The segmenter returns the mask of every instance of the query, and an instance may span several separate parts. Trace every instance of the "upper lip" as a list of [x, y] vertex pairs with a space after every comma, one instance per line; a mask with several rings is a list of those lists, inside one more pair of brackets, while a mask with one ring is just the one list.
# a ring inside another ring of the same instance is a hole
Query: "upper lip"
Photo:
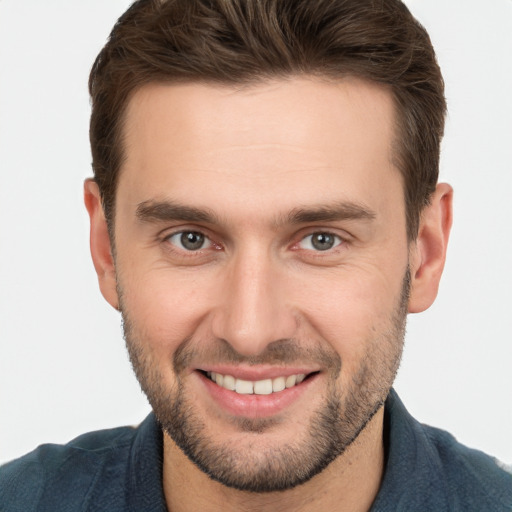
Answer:
[[220, 364], [216, 365], [206, 365], [196, 369], [203, 372], [213, 372], [225, 375], [229, 375], [235, 378], [250, 381], [258, 381], [268, 379], [273, 379], [279, 377], [287, 377], [291, 375], [296, 375], [303, 374], [307, 375], [319, 371], [319, 369], [305, 366], [288, 367], [264, 366], [257, 367], [224, 365]]

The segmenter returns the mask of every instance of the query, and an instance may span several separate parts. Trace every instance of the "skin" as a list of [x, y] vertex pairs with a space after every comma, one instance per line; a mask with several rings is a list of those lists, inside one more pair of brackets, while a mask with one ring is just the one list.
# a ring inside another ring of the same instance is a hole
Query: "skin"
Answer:
[[[138, 376], [144, 386], [164, 400], [184, 391], [195, 422], [200, 423], [208, 444], [230, 450], [241, 471], [251, 471], [261, 460], [261, 453], [277, 452], [283, 445], [304, 448], [312, 436], [310, 425], [333, 392], [343, 407], [347, 405], [351, 390], [368, 399], [367, 423], [354, 442], [324, 470], [301, 485], [280, 492], [252, 493], [228, 487], [211, 479], [186, 457], [170, 436], [164, 435], [164, 489], [168, 507], [174, 512], [192, 510], [368, 510], [378, 491], [384, 467], [382, 402], [391, 386], [402, 347], [400, 323], [405, 274], [410, 270], [410, 296], [405, 308], [410, 312], [423, 311], [434, 301], [444, 263], [451, 220], [452, 189], [439, 184], [429, 207], [422, 214], [418, 238], [413, 243], [407, 240], [402, 180], [392, 161], [394, 107], [390, 93], [385, 88], [350, 77], [336, 82], [299, 77], [240, 88], [195, 84], [144, 86], [130, 101], [125, 124], [126, 157], [117, 187], [115, 221], [115, 261], [96, 183], [90, 180], [85, 183], [85, 200], [91, 219], [91, 251], [103, 295], [114, 308], [121, 308], [129, 329], [126, 342], [140, 362]], [[268, 416], [255, 406], [251, 414], [228, 411], [216, 401], [198, 370], [209, 370], [208, 364], [254, 375], [300, 371], [316, 373], [289, 404]], [[176, 234], [187, 230], [205, 234], [209, 243], [197, 251], [186, 251]], [[183, 208], [171, 219], [168, 204], [177, 204], [209, 213], [211, 218], [183, 219]], [[335, 234], [335, 246], [320, 252], [310, 244], [312, 233]], [[297, 348], [297, 358], [273, 360], [269, 354], [285, 340]], [[342, 363], [337, 371], [315, 355], [323, 351]], [[373, 373], [362, 386], [354, 384], [368, 360]], [[334, 219], [310, 215], [327, 207], [338, 212]], [[237, 362], [223, 360], [225, 346], [238, 357]], [[166, 205], [166, 215], [155, 214], [155, 203]], [[308, 217], [296, 215], [298, 210], [311, 212]]]

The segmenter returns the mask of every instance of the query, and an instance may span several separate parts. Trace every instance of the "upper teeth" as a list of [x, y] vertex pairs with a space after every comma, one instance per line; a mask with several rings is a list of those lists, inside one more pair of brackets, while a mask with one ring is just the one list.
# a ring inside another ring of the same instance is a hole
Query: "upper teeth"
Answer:
[[279, 377], [272, 379], [267, 379], [256, 381], [249, 381], [236, 378], [230, 375], [224, 375], [214, 372], [207, 372], [208, 377], [218, 385], [226, 389], [234, 391], [240, 394], [250, 394], [267, 395], [276, 392], [282, 391], [286, 388], [290, 388], [302, 382], [305, 378], [305, 374], [301, 374]]

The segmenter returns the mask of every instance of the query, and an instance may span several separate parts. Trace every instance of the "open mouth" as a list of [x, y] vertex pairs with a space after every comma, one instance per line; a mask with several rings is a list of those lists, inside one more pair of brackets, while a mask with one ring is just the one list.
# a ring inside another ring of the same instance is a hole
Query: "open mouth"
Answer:
[[271, 379], [266, 379], [255, 381], [244, 380], [228, 375], [207, 371], [209, 372], [201, 372], [208, 378], [214, 382], [219, 386], [223, 388], [240, 394], [247, 395], [251, 394], [260, 395], [269, 395], [273, 393], [278, 393], [285, 390], [299, 385], [305, 380], [318, 373], [317, 371], [310, 374], [299, 374], [286, 376], [282, 376]]

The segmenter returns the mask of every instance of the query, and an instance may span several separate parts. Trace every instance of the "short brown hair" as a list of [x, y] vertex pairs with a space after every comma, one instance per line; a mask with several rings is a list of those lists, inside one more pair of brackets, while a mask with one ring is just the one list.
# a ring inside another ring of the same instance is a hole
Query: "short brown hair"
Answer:
[[395, 162], [403, 177], [409, 240], [416, 238], [421, 210], [428, 204], [438, 178], [440, 144], [443, 133], [446, 107], [443, 80], [428, 34], [400, 0], [139, 0], [134, 2], [114, 26], [109, 39], [94, 63], [89, 80], [92, 108], [90, 131], [94, 175], [99, 187], [107, 220], [112, 227], [117, 180], [123, 160], [123, 120], [128, 101], [136, 90], [150, 82], [195, 82], [233, 84], [256, 82], [271, 78], [302, 74], [334, 78], [353, 76], [388, 85], [394, 98], [397, 115], [397, 131], [394, 152]]

